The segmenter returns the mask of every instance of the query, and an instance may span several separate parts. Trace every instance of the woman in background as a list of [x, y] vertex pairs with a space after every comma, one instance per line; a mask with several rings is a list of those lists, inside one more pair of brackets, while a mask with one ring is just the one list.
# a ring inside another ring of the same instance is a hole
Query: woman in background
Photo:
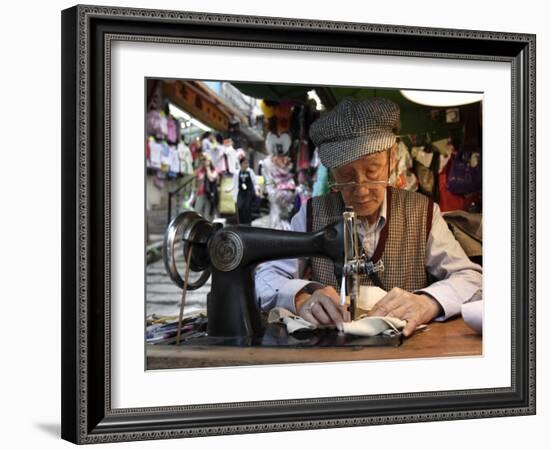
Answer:
[[217, 203], [217, 183], [218, 175], [208, 154], [204, 153], [200, 156], [200, 162], [199, 167], [196, 171], [196, 191], [195, 210], [207, 220], [212, 221], [214, 216], [216, 201]]

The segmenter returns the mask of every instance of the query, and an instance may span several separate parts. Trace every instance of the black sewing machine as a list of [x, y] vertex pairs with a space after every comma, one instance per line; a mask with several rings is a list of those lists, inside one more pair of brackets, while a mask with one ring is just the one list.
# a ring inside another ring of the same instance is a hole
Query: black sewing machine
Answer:
[[[245, 226], [226, 226], [208, 221], [194, 211], [185, 211], [172, 220], [165, 234], [163, 254], [166, 269], [173, 282], [183, 289], [194, 290], [202, 286], [212, 275], [211, 290], [207, 297], [207, 332], [200, 342], [207, 344], [286, 346], [379, 345], [399, 345], [400, 339], [381, 337], [360, 338], [342, 335], [335, 330], [322, 330], [300, 338], [289, 336], [279, 327], [268, 326], [262, 316], [255, 294], [254, 272], [257, 265], [270, 260], [313, 256], [330, 258], [334, 264], [336, 279], [342, 281], [342, 295], [349, 291], [352, 312], [354, 313], [360, 273], [370, 273], [373, 264], [360, 259], [355, 231], [355, 215], [348, 210], [343, 217], [319, 231], [311, 233], [295, 232]], [[185, 269], [199, 274], [197, 279], [186, 284], [176, 266], [176, 242], [182, 242], [184, 258], [190, 265]]]

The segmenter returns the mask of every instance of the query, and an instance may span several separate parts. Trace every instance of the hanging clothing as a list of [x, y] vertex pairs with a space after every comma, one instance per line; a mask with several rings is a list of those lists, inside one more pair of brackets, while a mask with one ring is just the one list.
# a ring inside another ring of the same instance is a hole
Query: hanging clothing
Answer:
[[166, 135], [167, 141], [171, 144], [175, 144], [178, 142], [179, 138], [177, 134], [177, 126], [176, 121], [172, 116], [168, 116], [170, 117], [167, 117], [167, 137]]
[[263, 172], [265, 179], [265, 185], [268, 197], [270, 208], [270, 228], [286, 230], [290, 229], [290, 221], [293, 215], [295, 198], [295, 184], [292, 169], [292, 163], [288, 157], [284, 156], [269, 156], [263, 160]]
[[203, 151], [210, 156], [213, 165], [215, 169], [218, 173], [222, 173], [226, 172], [226, 162], [224, 156], [224, 147], [216, 143], [212, 143], [208, 141], [210, 145], [207, 145], [207, 149], [205, 151], [205, 145], [203, 139]]
[[149, 161], [149, 165], [151, 168], [160, 169], [161, 167], [161, 160], [162, 152], [163, 148], [161, 144], [153, 140], [150, 140], [149, 143], [150, 154]]
[[238, 153], [232, 145], [227, 145], [229, 146], [224, 146], [224, 152], [226, 159], [227, 169], [232, 175], [239, 171], [239, 164]]
[[148, 135], [154, 136], [158, 139], [163, 139], [163, 134], [161, 122], [161, 113], [157, 110], [149, 110], [146, 115], [146, 129]]
[[160, 143], [161, 147], [161, 171], [164, 172], [168, 172], [170, 169], [171, 160], [170, 155], [170, 149], [165, 140]]
[[266, 137], [265, 144], [266, 148], [270, 154], [274, 156], [278, 156], [287, 155], [289, 151], [291, 144], [291, 138], [287, 133], [283, 133], [279, 135], [269, 132]]
[[310, 159], [308, 141], [303, 140], [299, 142], [299, 147], [297, 157], [297, 170], [309, 170], [309, 165]]
[[189, 147], [181, 140], [177, 147], [177, 151], [180, 162], [180, 173], [185, 174], [193, 174], [193, 159], [191, 151]]
[[396, 188], [414, 191], [418, 190], [418, 181], [412, 170], [413, 166], [413, 160], [406, 145], [401, 140], [398, 145], [397, 156], [397, 164], [396, 171], [391, 173], [390, 180], [390, 184]]
[[165, 140], [168, 134], [168, 122], [167, 117], [165, 113], [161, 111], [160, 114], [160, 132], [161, 134], [160, 137]]
[[170, 173], [174, 176], [175, 176], [180, 173], [180, 161], [176, 146], [171, 145], [170, 147], [169, 145], [170, 153]]
[[459, 210], [464, 210], [467, 205], [467, 201], [465, 197], [461, 195], [454, 194], [453, 192], [449, 191], [447, 187], [448, 183], [448, 176], [450, 168], [450, 164], [446, 164], [445, 168], [443, 170], [439, 175], [439, 198], [438, 203], [442, 212], [445, 212]]

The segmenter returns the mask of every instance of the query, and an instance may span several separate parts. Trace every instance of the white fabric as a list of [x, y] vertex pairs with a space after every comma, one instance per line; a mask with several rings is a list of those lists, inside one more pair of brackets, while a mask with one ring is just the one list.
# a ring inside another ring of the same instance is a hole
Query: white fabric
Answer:
[[482, 335], [483, 321], [483, 301], [482, 297], [481, 292], [476, 295], [468, 302], [464, 303], [461, 308], [461, 313], [465, 323], [471, 328], [478, 333]]
[[304, 330], [313, 330], [317, 327], [313, 324], [283, 308], [278, 307], [271, 310], [268, 315], [268, 323], [281, 323], [285, 325], [288, 333], [291, 334], [297, 331]]
[[224, 152], [227, 158], [227, 162], [229, 173], [234, 174], [240, 170], [240, 168], [238, 156], [238, 152], [231, 145], [229, 146], [224, 146]]
[[[161, 155], [161, 165], [165, 166], [170, 167], [171, 162], [170, 153], [170, 149], [167, 144], [164, 141], [161, 145], [161, 150], [162, 148]], [[163, 166], [163, 171], [164, 169], [164, 167]]]
[[192, 154], [188, 146], [181, 142], [180, 142], [177, 147], [178, 156], [180, 161], [180, 169], [181, 173], [186, 174], [193, 174], [193, 161]]
[[431, 164], [434, 154], [433, 152], [427, 153], [429, 152], [424, 152], [423, 147], [417, 150], [416, 153], [415, 159], [425, 166], [429, 168]]
[[[375, 316], [371, 317], [363, 316], [357, 320], [350, 322], [344, 322], [343, 327], [344, 333], [359, 336], [363, 336], [367, 337], [382, 334], [391, 334], [399, 332], [405, 327], [406, 321], [391, 317], [385, 317]], [[276, 307], [271, 310], [268, 315], [267, 323], [280, 323], [284, 324], [289, 334], [305, 330], [316, 330], [317, 326], [281, 307]]]
[[405, 326], [407, 322], [403, 320], [392, 317], [386, 317], [374, 316], [370, 317], [366, 316], [351, 322], [344, 322], [343, 327], [344, 333], [359, 336], [373, 336], [381, 334], [390, 334], [400, 332]]
[[386, 223], [387, 217], [387, 203], [386, 196], [384, 196], [379, 215], [375, 223], [371, 225], [369, 225], [368, 221], [359, 220], [357, 230], [359, 238], [361, 241], [364, 251], [368, 258], [371, 258], [374, 253], [379, 240], [380, 234]]
[[208, 153], [212, 160], [214, 167], [219, 174], [225, 172], [226, 167], [225, 163], [224, 154], [224, 147], [221, 145], [214, 145]]
[[474, 302], [470, 302], [463, 304], [461, 310], [464, 321], [467, 325], [478, 333], [482, 335], [483, 311], [483, 301], [478, 301]]
[[[270, 154], [275, 156], [288, 154], [290, 148], [291, 142], [291, 138], [287, 133], [283, 133], [279, 136], [273, 133], [269, 132], [266, 137], [265, 144], [267, 149]], [[282, 149], [279, 151], [278, 149]]]
[[171, 172], [180, 173], [180, 161], [176, 146], [170, 146], [170, 170]]
[[150, 154], [150, 167], [160, 169], [161, 165], [162, 145], [153, 140], [149, 142]]
[[434, 141], [432, 144], [442, 156], [449, 156], [452, 154], [453, 150], [453, 146], [449, 138], [445, 138], [437, 141]]
[[[374, 305], [386, 295], [387, 291], [376, 286], [372, 286], [360, 285], [360, 294], [356, 306], [360, 309], [367, 312], [373, 309]], [[347, 302], [349, 305], [349, 297], [346, 297]]]

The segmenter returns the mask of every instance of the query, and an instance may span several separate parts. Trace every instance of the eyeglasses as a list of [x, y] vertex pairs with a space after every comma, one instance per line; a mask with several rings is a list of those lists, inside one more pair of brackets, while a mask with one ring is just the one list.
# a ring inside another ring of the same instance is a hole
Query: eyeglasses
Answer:
[[383, 151], [386, 151], [388, 164], [387, 165], [387, 180], [372, 180], [368, 179], [362, 182], [347, 182], [339, 183], [335, 182], [329, 183], [329, 188], [334, 190], [339, 191], [351, 192], [360, 187], [363, 186], [370, 188], [378, 186], [386, 186], [390, 185], [389, 178], [390, 180], [390, 155], [392, 147], [391, 147]]
[[332, 183], [329, 183], [329, 188], [333, 189], [333, 190], [350, 192], [355, 190], [362, 186], [369, 188], [380, 186], [385, 186], [389, 185], [389, 181], [385, 180], [366, 180], [368, 181], [358, 182]]

